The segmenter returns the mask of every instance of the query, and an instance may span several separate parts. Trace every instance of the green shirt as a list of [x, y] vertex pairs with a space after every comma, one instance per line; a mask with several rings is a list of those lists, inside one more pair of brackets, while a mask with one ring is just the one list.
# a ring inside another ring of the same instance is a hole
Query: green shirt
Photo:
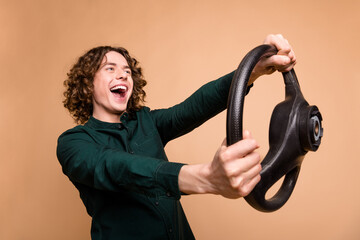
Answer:
[[182, 163], [169, 162], [163, 147], [170, 141], [191, 131], [226, 108], [228, 94], [233, 74], [233, 72], [217, 80], [207, 83], [182, 103], [167, 109], [154, 110], [144, 107], [133, 116], [122, 114], [121, 123], [111, 123], [103, 122], [91, 117], [86, 124], [77, 126], [63, 133], [58, 140], [57, 155], [62, 167], [63, 171], [80, 192], [80, 196], [92, 220], [91, 235], [93, 239], [195, 239], [185, 216], [179, 200], [181, 196], [178, 184], [178, 176]]

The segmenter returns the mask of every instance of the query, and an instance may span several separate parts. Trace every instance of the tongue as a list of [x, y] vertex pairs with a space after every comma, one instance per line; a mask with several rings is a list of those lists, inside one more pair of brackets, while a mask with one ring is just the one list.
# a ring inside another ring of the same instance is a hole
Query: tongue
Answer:
[[126, 91], [122, 90], [118, 90], [116, 91], [112, 91], [113, 94], [117, 97], [125, 97], [125, 95]]

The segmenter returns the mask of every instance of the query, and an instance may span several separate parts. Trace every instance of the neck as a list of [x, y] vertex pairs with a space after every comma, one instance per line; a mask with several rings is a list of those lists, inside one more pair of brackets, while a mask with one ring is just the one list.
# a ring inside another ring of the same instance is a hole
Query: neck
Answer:
[[111, 123], [121, 123], [120, 118], [121, 116], [125, 111], [119, 114], [101, 114], [95, 111], [93, 113], [93, 117], [101, 121]]

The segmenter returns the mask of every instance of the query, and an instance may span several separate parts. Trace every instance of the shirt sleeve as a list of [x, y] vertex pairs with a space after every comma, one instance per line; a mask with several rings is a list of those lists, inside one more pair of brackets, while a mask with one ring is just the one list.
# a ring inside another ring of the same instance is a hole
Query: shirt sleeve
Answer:
[[115, 191], [127, 189], [143, 192], [158, 192], [171, 193], [171, 195], [178, 199], [180, 198], [180, 191], [178, 185], [178, 175], [181, 167], [185, 164], [169, 162], [163, 160], [129, 153], [97, 144], [92, 140], [90, 135], [80, 130], [75, 131], [73, 130], [66, 132], [59, 137], [57, 149], [57, 156], [65, 175], [67, 175], [72, 182], [83, 184], [96, 189], [102, 190]]
[[[185, 134], [191, 131], [219, 113], [226, 109], [227, 105], [228, 95], [232, 80], [235, 71], [234, 71], [216, 80], [210, 82], [204, 85], [183, 102], [170, 108], [152, 111], [152, 115], [155, 120], [158, 130], [162, 138], [164, 146], [169, 141]], [[248, 91], [252, 86], [252, 84], [248, 89]]]

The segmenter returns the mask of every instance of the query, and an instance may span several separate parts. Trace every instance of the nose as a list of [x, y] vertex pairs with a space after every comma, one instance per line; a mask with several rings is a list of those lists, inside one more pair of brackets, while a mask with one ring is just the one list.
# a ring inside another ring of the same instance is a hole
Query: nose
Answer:
[[119, 71], [118, 73], [117, 71], [116, 78], [116, 79], [121, 80], [127, 80], [127, 73], [124, 71]]

